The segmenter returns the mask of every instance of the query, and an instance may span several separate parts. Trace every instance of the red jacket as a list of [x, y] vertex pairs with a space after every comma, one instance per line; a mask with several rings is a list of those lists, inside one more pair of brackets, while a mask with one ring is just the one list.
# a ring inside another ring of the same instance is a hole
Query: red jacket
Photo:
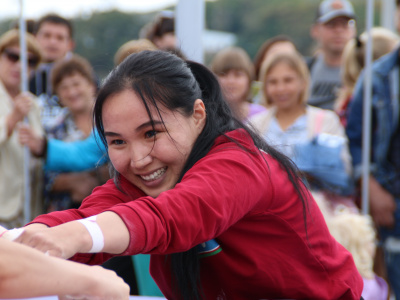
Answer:
[[[334, 240], [330, 234], [321, 213], [313, 199], [308, 200], [306, 212], [307, 224], [305, 229], [302, 204], [286, 173], [275, 160], [265, 153], [261, 155], [246, 132], [239, 129], [228, 134], [239, 141], [246, 151], [224, 137], [220, 137], [207, 155], [193, 166], [175, 188], [160, 194], [157, 198], [145, 197], [141, 191], [121, 177], [121, 187], [126, 193], [119, 191], [111, 180], [94, 190], [92, 195], [86, 198], [80, 209], [52, 213], [34, 220], [51, 226], [71, 220], [89, 216], [107, 210], [115, 212], [122, 218], [129, 229], [131, 238], [129, 248], [122, 254], [152, 253], [150, 272], [167, 299], [176, 299], [171, 288], [169, 261], [164, 255], [187, 250], [214, 238], [219, 245], [218, 250], [200, 258], [202, 285], [207, 299], [258, 299], [275, 298], [308, 299], [360, 299], [363, 286], [363, 281], [356, 268], [350, 253]], [[78, 255], [74, 259], [88, 263], [100, 263], [111, 256], [100, 254], [96, 255]]]

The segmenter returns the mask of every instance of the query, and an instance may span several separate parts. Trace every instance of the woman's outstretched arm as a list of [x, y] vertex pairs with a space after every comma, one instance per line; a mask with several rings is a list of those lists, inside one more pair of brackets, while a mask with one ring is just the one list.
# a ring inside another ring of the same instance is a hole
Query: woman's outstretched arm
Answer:
[[129, 299], [129, 288], [127, 284], [113, 272], [97, 266], [89, 266], [53, 257], [48, 256], [36, 250], [0, 237], [0, 298], [21, 298], [57, 295], [62, 299], [67, 296], [82, 297], [93, 297], [97, 299]]
[[[34, 228], [35, 224], [30, 225], [24, 228], [20, 228], [18, 233], [12, 237], [15, 241], [31, 247], [55, 257], [69, 258], [78, 253], [95, 253], [104, 252], [114, 254], [120, 254], [126, 250], [130, 241], [130, 235], [128, 229], [123, 221], [116, 213], [107, 211], [95, 216], [95, 221], [92, 216], [89, 222], [89, 218], [65, 223], [51, 228], [46, 228], [43, 226], [39, 228]], [[12, 235], [12, 231], [4, 235], [7, 237]]]

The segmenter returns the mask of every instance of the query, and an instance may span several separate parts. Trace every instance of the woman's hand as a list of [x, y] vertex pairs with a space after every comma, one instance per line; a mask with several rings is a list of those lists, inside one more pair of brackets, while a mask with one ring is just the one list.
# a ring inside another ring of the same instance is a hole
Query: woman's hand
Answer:
[[369, 181], [370, 203], [370, 213], [376, 225], [389, 228], [393, 228], [395, 222], [394, 213], [396, 209], [396, 203], [393, 196], [387, 191], [371, 176]]
[[[91, 235], [85, 225], [77, 220], [73, 221], [49, 228], [42, 228], [32, 227], [37, 224], [28, 225], [15, 241], [26, 245], [52, 256], [64, 258], [69, 258], [78, 253], [89, 253], [94, 250], [92, 248], [94, 243]], [[102, 248], [100, 252], [104, 252], [114, 254], [121, 254], [128, 248], [130, 241], [130, 234], [128, 229], [123, 220], [116, 213], [109, 211], [98, 214], [96, 222], [101, 232], [101, 240]], [[94, 235], [95, 241], [95, 246], [99, 244], [99, 240]]]
[[129, 299], [129, 287], [121, 278], [117, 276], [115, 272], [108, 270], [98, 266], [87, 266], [79, 264], [76, 264], [73, 271], [78, 274], [77, 277], [81, 281], [78, 285], [83, 286], [78, 288], [76, 294], [63, 295], [59, 295], [59, 299], [63, 300], [80, 299], [94, 299], [98, 300], [105, 299], [109, 299], [122, 300]]
[[0, 299], [38, 297], [50, 295], [58, 295], [60, 299], [64, 299], [129, 300], [129, 287], [113, 271], [107, 270], [97, 266], [93, 267], [54, 257], [46, 256], [38, 251], [2, 238], [0, 240]]
[[48, 255], [67, 259], [79, 252], [85, 253], [91, 248], [92, 244], [91, 238], [88, 232], [84, 226], [78, 222], [70, 222], [61, 225], [49, 228], [38, 227], [33, 224], [24, 228], [23, 232], [15, 239], [15, 241], [36, 249]]

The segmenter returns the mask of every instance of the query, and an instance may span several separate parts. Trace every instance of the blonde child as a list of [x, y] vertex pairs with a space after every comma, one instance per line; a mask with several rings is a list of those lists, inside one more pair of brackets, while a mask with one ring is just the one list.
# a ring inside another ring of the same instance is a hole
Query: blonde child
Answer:
[[333, 237], [349, 251], [353, 256], [356, 266], [364, 281], [364, 286], [362, 296], [365, 300], [383, 300], [387, 299], [388, 293], [388, 285], [384, 279], [376, 275], [373, 271], [373, 264], [376, 248], [376, 236], [372, 220], [370, 216], [357, 214], [344, 210], [341, 211], [341, 212], [334, 214], [327, 218], [327, 223]]

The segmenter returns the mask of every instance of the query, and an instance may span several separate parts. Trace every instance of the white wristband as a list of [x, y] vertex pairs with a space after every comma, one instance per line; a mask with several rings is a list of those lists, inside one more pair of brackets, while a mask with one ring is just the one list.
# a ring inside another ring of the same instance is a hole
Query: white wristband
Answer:
[[16, 239], [23, 233], [24, 229], [25, 228], [13, 228], [15, 229], [11, 229], [4, 232], [0, 235], [1, 236], [6, 239], [12, 241], [14, 241]]
[[98, 253], [102, 251], [104, 247], [104, 237], [101, 229], [99, 225], [97, 224], [96, 219], [97, 216], [92, 216], [87, 218], [78, 220], [79, 222], [83, 224], [89, 233], [91, 237], [92, 241], [92, 247], [89, 251], [88, 253]]

